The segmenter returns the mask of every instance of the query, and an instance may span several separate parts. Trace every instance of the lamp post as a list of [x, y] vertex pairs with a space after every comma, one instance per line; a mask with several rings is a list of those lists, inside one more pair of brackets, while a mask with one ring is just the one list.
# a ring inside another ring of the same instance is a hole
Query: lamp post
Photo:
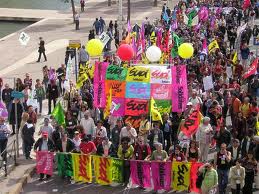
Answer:
[[130, 8], [131, 3], [130, 0], [128, 0], [127, 3], [128, 10], [127, 21], [130, 21], [130, 17], [131, 7]]

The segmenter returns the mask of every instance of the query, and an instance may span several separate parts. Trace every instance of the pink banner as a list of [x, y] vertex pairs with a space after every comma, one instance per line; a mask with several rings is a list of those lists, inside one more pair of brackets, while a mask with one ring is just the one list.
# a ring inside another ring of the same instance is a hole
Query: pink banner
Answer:
[[36, 163], [37, 174], [43, 173], [44, 174], [52, 175], [53, 173], [53, 167], [54, 153], [52, 152], [43, 151], [39, 151], [36, 153], [36, 157], [37, 165]]
[[106, 72], [108, 65], [108, 63], [104, 62], [96, 62], [95, 64], [94, 81], [94, 106], [98, 108], [104, 108], [106, 104], [105, 86], [105, 82]]
[[112, 98], [112, 104], [111, 111], [111, 115], [116, 116], [124, 116], [125, 114], [125, 99], [123, 98]]
[[172, 66], [172, 71], [171, 69], [172, 75], [172, 112], [182, 112], [185, 110], [188, 99], [187, 77], [186, 70], [186, 65], [179, 65], [175, 66]]
[[172, 88], [171, 84], [151, 84], [151, 95], [154, 99], [163, 100], [171, 99], [172, 97]]
[[130, 161], [130, 165], [131, 175], [132, 183], [140, 186], [146, 188], [150, 188], [151, 186], [150, 166], [150, 162], [144, 161], [140, 161], [132, 160]]
[[154, 186], [154, 190], [157, 191], [163, 189], [168, 191], [169, 189], [170, 191], [171, 181], [171, 162], [151, 162], [151, 169], [153, 182]]

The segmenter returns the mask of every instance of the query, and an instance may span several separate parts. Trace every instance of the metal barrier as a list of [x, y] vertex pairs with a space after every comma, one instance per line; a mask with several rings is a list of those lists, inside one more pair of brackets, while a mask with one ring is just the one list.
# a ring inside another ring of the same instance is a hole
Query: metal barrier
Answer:
[[13, 167], [17, 165], [16, 154], [16, 140], [12, 140], [12, 142], [8, 144], [4, 151], [2, 152], [0, 156], [1, 156], [0, 163], [0, 177], [2, 177], [4, 175], [6, 177], [8, 173], [8, 169]]

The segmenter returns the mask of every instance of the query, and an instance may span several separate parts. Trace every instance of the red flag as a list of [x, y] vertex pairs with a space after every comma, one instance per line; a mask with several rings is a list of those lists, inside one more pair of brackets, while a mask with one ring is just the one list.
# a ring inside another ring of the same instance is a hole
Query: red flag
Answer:
[[251, 6], [251, 1], [249, 0], [244, 0], [243, 6], [243, 10], [245, 10]]
[[252, 75], [254, 75], [255, 74], [257, 70], [258, 58], [256, 58], [250, 66], [248, 70], [244, 73], [243, 78], [246, 79]]
[[190, 184], [190, 190], [191, 192], [200, 193], [200, 189], [196, 187], [197, 174], [198, 170], [203, 164], [204, 163], [193, 162], [191, 166], [191, 170], [190, 179], [191, 179]]
[[194, 111], [193, 109], [193, 111], [185, 120], [180, 129], [181, 129], [181, 130], [186, 136], [190, 137], [195, 133], [196, 133], [197, 130], [199, 126], [200, 122], [200, 115], [199, 111], [200, 109], [198, 105]]

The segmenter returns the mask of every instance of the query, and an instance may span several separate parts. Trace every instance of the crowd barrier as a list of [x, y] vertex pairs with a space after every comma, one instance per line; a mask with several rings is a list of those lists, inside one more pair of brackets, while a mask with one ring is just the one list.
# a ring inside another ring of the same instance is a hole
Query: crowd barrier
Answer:
[[[74, 179], [75, 182], [81, 182], [90, 183], [95, 182], [101, 185], [109, 185], [113, 183], [124, 183], [124, 165], [127, 165], [130, 170], [130, 176], [133, 184], [135, 184], [145, 188], [150, 188], [153, 186], [155, 190], [163, 189], [168, 191], [172, 189], [178, 191], [185, 191], [189, 190], [193, 192], [199, 192], [199, 190], [196, 186], [197, 172], [202, 163], [194, 162], [159, 162], [155, 161], [123, 160], [117, 158], [105, 157], [94, 155], [89, 155], [74, 153], [57, 153], [56, 156], [57, 159], [58, 175], [63, 177], [68, 176]], [[37, 173], [43, 173], [52, 175], [53, 171], [53, 166], [54, 152], [37, 152]]]

